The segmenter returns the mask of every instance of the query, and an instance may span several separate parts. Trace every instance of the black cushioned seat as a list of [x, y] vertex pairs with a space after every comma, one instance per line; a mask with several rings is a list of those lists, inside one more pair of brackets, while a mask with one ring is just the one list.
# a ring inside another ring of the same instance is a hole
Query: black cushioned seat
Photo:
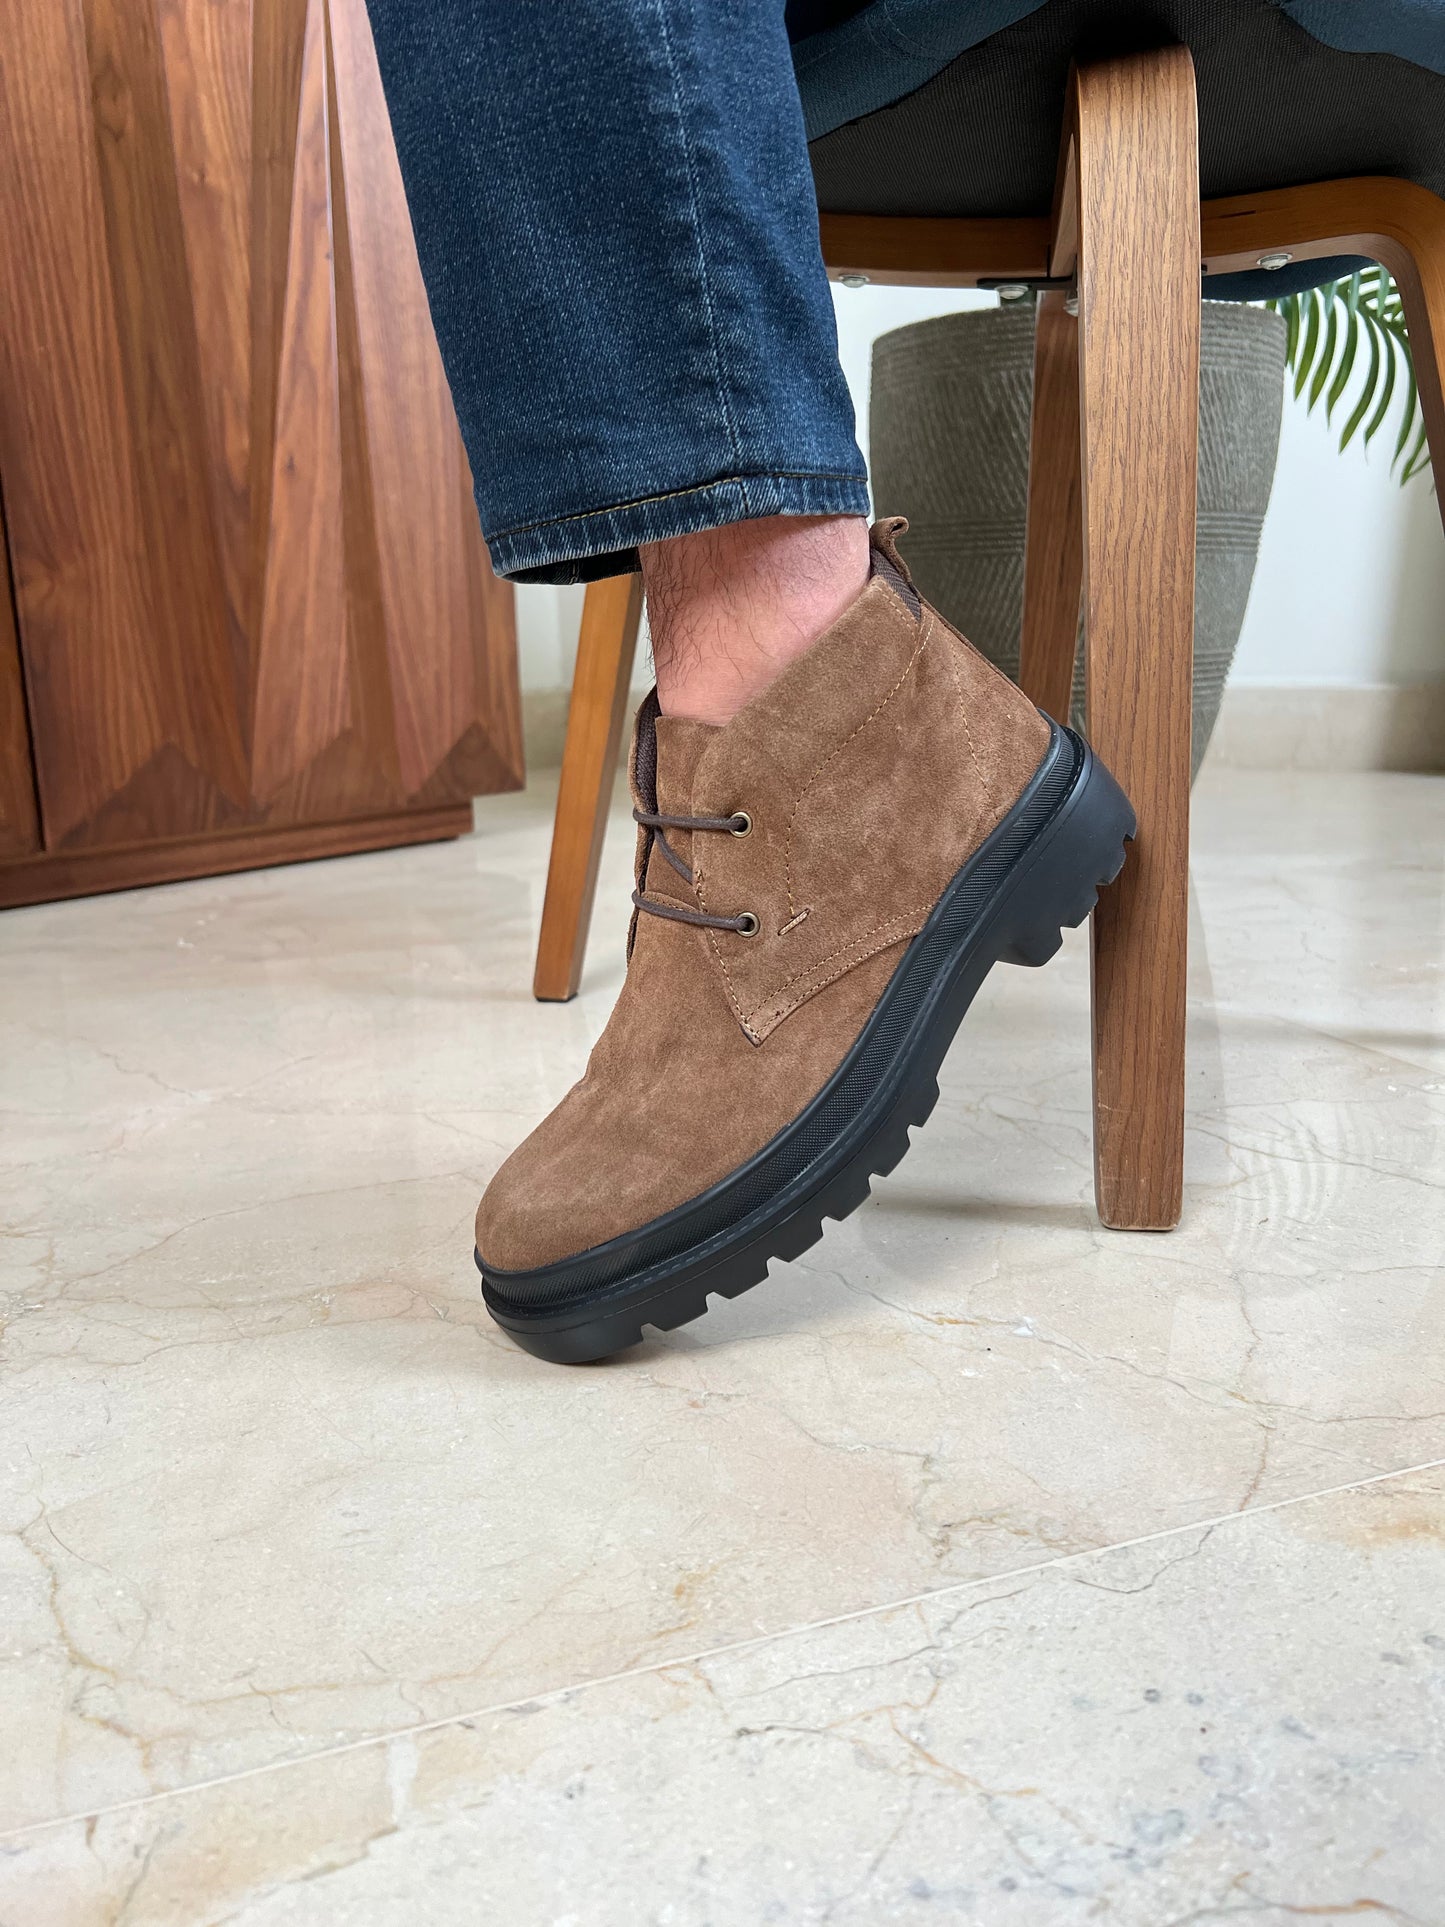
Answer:
[[[1021, 216], [1047, 214], [1051, 206], [1069, 63], [1178, 42], [1192, 49], [1198, 85], [1202, 195], [1209, 198], [1371, 173], [1408, 178], [1445, 197], [1445, 0], [871, 0], [793, 0], [789, 17], [820, 208], [828, 212], [906, 215]], [[1337, 278], [1363, 263], [1341, 258], [1215, 279], [1206, 294], [1252, 300]], [[875, 100], [887, 103], [838, 122], [837, 117]]]

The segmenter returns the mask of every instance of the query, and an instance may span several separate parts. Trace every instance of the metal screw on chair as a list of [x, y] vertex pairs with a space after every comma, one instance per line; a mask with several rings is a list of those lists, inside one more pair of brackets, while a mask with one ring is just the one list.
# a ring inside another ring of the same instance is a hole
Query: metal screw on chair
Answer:
[[1079, 311], [1079, 298], [1077, 293], [1071, 293], [1065, 297], [1064, 307], [1066, 312], [1072, 316], [1077, 316]]
[[1001, 303], [1019, 302], [1028, 298], [1031, 291], [1027, 285], [1019, 283], [1006, 283], [998, 286], [997, 293]]
[[842, 286], [852, 289], [860, 288], [869, 285], [869, 276], [859, 273], [843, 274], [839, 278]]
[[1262, 269], [1272, 271], [1281, 269], [1289, 264], [1294, 258], [1291, 252], [1277, 252], [1259, 256], [1257, 265]]

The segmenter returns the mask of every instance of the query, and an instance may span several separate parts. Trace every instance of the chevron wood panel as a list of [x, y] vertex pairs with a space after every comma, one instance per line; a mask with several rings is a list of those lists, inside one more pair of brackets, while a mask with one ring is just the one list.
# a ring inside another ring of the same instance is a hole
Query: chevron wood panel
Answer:
[[[366, 206], [370, 217], [365, 225], [349, 221], [338, 252], [338, 288], [353, 334], [363, 403], [356, 413], [376, 512], [378, 584], [402, 779], [409, 788], [424, 786], [451, 760], [452, 780], [490, 785], [496, 761], [516, 755], [515, 745], [493, 741], [477, 728], [477, 717], [505, 713], [491, 655], [481, 648], [444, 657], [415, 649], [412, 634], [457, 628], [480, 595], [490, 611], [500, 588], [461, 536], [474, 519], [470, 479], [458, 436], [448, 431], [452, 416], [449, 392], [432, 331], [395, 152], [390, 143], [367, 139], [366, 130], [384, 121], [385, 111], [363, 0], [332, 0], [330, 14], [338, 111], [339, 169], [347, 187], [340, 206]], [[418, 573], [414, 536], [415, 519], [440, 533], [440, 565]]]
[[[89, 58], [80, 10], [68, 0], [38, 8], [7, 0], [5, 57], [0, 63], [0, 228], [6, 257], [26, 270], [0, 275], [0, 459], [41, 801], [49, 840], [61, 843], [118, 799], [166, 741], [143, 522], [134, 474], [97, 159]], [[40, 744], [65, 745], [70, 754], [39, 756]]]
[[[269, 465], [261, 611], [255, 647], [253, 782], [263, 800], [293, 792], [305, 773], [339, 744], [351, 727], [344, 576], [340, 409], [332, 255], [332, 190], [324, 25], [315, 0], [300, 19], [304, 35], [285, 265], [275, 408], [269, 446], [254, 452]], [[318, 234], [327, 237], [324, 253], [314, 242]]]
[[244, 687], [247, 658], [245, 640], [251, 629], [249, 455], [250, 445], [253, 161], [252, 106], [252, 25], [248, 6], [197, 4], [197, 0], [158, 0], [166, 100], [197, 349], [208, 463], [207, 476], [231, 650]]
[[[511, 590], [491, 576], [420, 277], [362, 0], [0, 0], [0, 247], [26, 270], [0, 277], [0, 472], [8, 513], [25, 712], [43, 852], [20, 861], [189, 840], [224, 850], [231, 835], [255, 851], [264, 832], [356, 820], [373, 846], [385, 816], [442, 809], [522, 778]], [[0, 816], [0, 864], [36, 839]], [[0, 747], [11, 763], [23, 738], [8, 731]]]
[[3, 512], [0, 512], [0, 859], [28, 854], [39, 849], [39, 830], [33, 783], [33, 770], [17, 636], [15, 631], [4, 536]]

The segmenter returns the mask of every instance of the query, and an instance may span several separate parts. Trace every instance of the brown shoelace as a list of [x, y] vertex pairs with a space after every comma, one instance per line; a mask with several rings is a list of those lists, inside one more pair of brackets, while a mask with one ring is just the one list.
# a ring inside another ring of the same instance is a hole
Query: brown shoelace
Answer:
[[[655, 845], [681, 878], [692, 888], [696, 888], [696, 874], [672, 847], [665, 833], [669, 829], [730, 834], [736, 836], [748, 835], [752, 827], [751, 818], [743, 810], [726, 817], [667, 815], [633, 808], [634, 821], [652, 832]], [[717, 916], [668, 901], [649, 897], [636, 887], [631, 898], [638, 911], [698, 927], [726, 930], [748, 937], [757, 934], [760, 922], [753, 912], [743, 912], [731, 917]]]

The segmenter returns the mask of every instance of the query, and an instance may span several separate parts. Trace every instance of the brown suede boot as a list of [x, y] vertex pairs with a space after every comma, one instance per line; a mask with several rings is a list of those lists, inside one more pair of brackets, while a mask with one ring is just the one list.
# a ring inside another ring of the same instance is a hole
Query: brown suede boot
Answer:
[[590, 1361], [701, 1315], [712, 1292], [732, 1297], [765, 1278], [770, 1259], [795, 1257], [868, 1196], [870, 1177], [893, 1169], [937, 1099], [936, 1071], [969, 1004], [993, 962], [1043, 963], [1120, 869], [1135, 819], [1124, 795], [1079, 738], [1049, 720], [917, 596], [893, 543], [906, 524], [894, 519], [874, 529], [874, 574], [864, 592], [817, 642], [723, 728], [660, 716], [654, 692], [639, 710], [631, 753], [639, 877], [625, 985], [581, 1081], [496, 1173], [477, 1214], [477, 1258], [491, 1315], [529, 1351], [558, 1362]]

